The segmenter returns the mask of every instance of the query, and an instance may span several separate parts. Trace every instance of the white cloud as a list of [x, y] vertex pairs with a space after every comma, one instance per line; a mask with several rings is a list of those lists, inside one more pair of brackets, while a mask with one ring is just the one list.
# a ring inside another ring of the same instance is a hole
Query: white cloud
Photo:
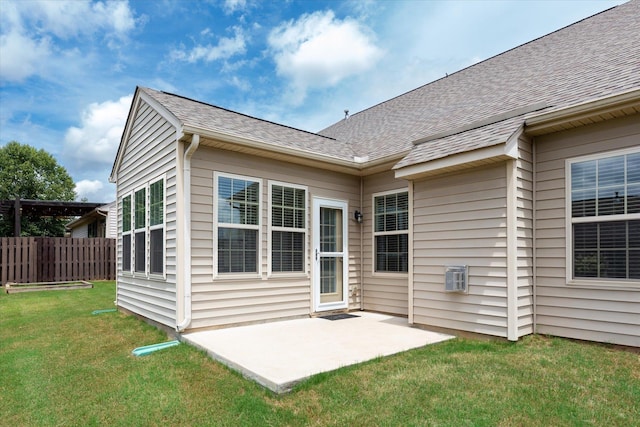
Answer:
[[44, 74], [50, 72], [48, 65], [55, 55], [65, 56], [61, 42], [75, 38], [80, 38], [100, 34], [106, 38], [110, 47], [116, 46], [115, 40], [125, 40], [128, 34], [135, 28], [137, 21], [127, 2], [114, 1], [100, 2], [74, 1], [8, 1], [4, 1], [0, 10], [0, 48], [2, 55], [0, 70], [0, 78], [11, 81], [20, 81], [32, 75]]
[[75, 191], [78, 199], [85, 198], [95, 200], [100, 198], [104, 185], [101, 181], [97, 180], [89, 180], [85, 179], [76, 183], [75, 187]]
[[336, 19], [333, 11], [329, 11], [303, 15], [296, 21], [290, 21], [274, 29], [269, 35], [268, 42], [274, 56], [278, 74], [290, 78], [293, 84], [295, 102], [302, 102], [308, 88], [318, 88], [334, 86], [347, 77], [359, 74], [373, 67], [382, 55], [382, 50], [377, 47], [367, 28], [355, 20], [348, 18], [344, 20]]
[[136, 21], [130, 8], [128, 2], [114, 1], [98, 2], [76, 1], [29, 1], [14, 3], [24, 25], [29, 24], [42, 33], [49, 33], [63, 39], [104, 31], [122, 37], [135, 28]]
[[246, 9], [247, 5], [247, 1], [245, 0], [225, 0], [224, 3], [223, 7], [225, 11], [225, 13], [230, 14], [236, 11], [242, 11]]
[[217, 45], [197, 45], [190, 50], [180, 49], [172, 50], [169, 55], [172, 60], [194, 63], [198, 61], [202, 61], [209, 62], [221, 59], [227, 59], [235, 55], [244, 53], [246, 50], [246, 42], [244, 34], [241, 28], [237, 26], [233, 28], [235, 34], [232, 38], [226, 37], [221, 37]]
[[51, 54], [51, 44], [48, 38], [37, 39], [28, 37], [14, 30], [8, 33], [0, 35], [0, 52], [2, 52], [3, 59], [0, 63], [0, 79], [19, 82], [29, 76], [39, 72], [41, 68], [47, 61]]
[[132, 99], [132, 94], [115, 101], [108, 101], [101, 103], [91, 103], [82, 114], [80, 127], [71, 127], [66, 131], [64, 146], [64, 156], [78, 166], [79, 169], [85, 169], [112, 166], [120, 141]]

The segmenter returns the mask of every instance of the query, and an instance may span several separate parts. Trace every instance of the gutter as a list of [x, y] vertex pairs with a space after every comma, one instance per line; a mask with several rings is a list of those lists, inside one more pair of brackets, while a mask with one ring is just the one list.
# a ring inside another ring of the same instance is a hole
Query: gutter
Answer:
[[[364, 170], [390, 162], [399, 160], [408, 154], [410, 150], [405, 151], [370, 161], [368, 156], [364, 157], [355, 156], [350, 160], [334, 156], [320, 154], [301, 149], [279, 146], [254, 139], [235, 135], [231, 135], [223, 132], [201, 128], [189, 125], [185, 125], [182, 130], [186, 134], [197, 134], [203, 137], [243, 147], [251, 148], [309, 160], [313, 160], [341, 167], [341, 168], [350, 169], [354, 172], [346, 172], [358, 175]], [[336, 141], [331, 138], [325, 137], [330, 141]]]
[[585, 124], [580, 121], [586, 121], [595, 116], [623, 112], [625, 115], [629, 113], [634, 113], [640, 110], [640, 89], [636, 88], [630, 90], [586, 101], [565, 107], [558, 108], [551, 111], [547, 111], [531, 116], [525, 120], [526, 133], [535, 136], [555, 131], [557, 126], [562, 126], [576, 122], [580, 124]]
[[200, 135], [193, 134], [191, 143], [184, 152], [184, 162], [183, 166], [184, 186], [183, 190], [184, 204], [184, 216], [183, 227], [184, 237], [184, 255], [183, 259], [184, 283], [184, 293], [183, 304], [184, 320], [176, 325], [176, 332], [182, 332], [190, 325], [192, 318], [192, 302], [191, 287], [192, 283], [191, 270], [191, 175], [191, 159], [195, 151], [198, 149], [200, 141]]

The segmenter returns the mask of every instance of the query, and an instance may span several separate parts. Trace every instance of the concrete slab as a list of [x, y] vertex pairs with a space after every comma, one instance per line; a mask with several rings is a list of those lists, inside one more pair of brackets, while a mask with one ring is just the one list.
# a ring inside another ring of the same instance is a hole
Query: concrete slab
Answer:
[[453, 336], [410, 327], [405, 318], [369, 312], [354, 312], [358, 317], [332, 321], [320, 318], [307, 318], [183, 334], [182, 338], [187, 342], [205, 351], [213, 358], [277, 393], [287, 392], [297, 383], [313, 375], [369, 360], [381, 356], [385, 356], [453, 338]]

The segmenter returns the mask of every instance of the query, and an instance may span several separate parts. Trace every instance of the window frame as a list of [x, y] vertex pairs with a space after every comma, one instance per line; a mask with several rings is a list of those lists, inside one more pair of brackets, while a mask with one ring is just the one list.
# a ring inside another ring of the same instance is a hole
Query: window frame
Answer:
[[[268, 277], [276, 276], [279, 277], [310, 277], [309, 267], [309, 243], [308, 239], [309, 231], [309, 192], [307, 186], [296, 184], [273, 180], [268, 180], [268, 184], [267, 235], [267, 273]], [[272, 217], [272, 198], [274, 186], [287, 187], [305, 191], [304, 225], [303, 228], [288, 227], [280, 226], [273, 226]], [[303, 234], [303, 270], [287, 272], [273, 271], [272, 263], [273, 247], [273, 231], [294, 232]]]
[[[371, 272], [372, 276], [396, 277], [403, 278], [408, 278], [410, 267], [411, 238], [411, 193], [408, 187], [403, 188], [373, 193], [372, 192], [371, 203], [371, 260]], [[406, 230], [401, 230], [377, 232], [375, 229], [375, 202], [377, 197], [382, 197], [393, 194], [399, 194], [402, 193], [407, 193], [407, 203], [408, 213]], [[407, 236], [407, 271], [376, 271], [377, 260], [376, 237], [387, 235], [401, 235], [404, 234]]]
[[[147, 206], [146, 211], [148, 219], [147, 224], [147, 263], [148, 277], [166, 279], [166, 207], [166, 176], [164, 175], [150, 181], [147, 185]], [[151, 245], [151, 232], [162, 228], [162, 273], [152, 272], [151, 269], [152, 260]], [[151, 186], [161, 181], [162, 193], [162, 215], [161, 222], [158, 224], [151, 225]]]
[[[149, 195], [148, 188], [148, 184], [134, 188], [132, 200], [132, 272], [134, 276], [142, 276], [146, 277], [148, 274], [148, 210], [148, 199]], [[139, 233], [144, 233], [144, 270], [142, 271], [137, 270], [136, 265], [137, 256], [136, 255], [137, 246], [136, 238]], [[144, 218], [145, 222], [143, 227], [138, 228], [136, 222], [137, 217], [136, 206], [136, 194], [141, 191], [144, 191]]]
[[[121, 225], [121, 233], [122, 255], [120, 267], [123, 274], [131, 275], [133, 270], [133, 227], [134, 229], [133, 220], [133, 197], [132, 192], [128, 192], [120, 198], [121, 202], [122, 221], [124, 221], [124, 203], [124, 199], [129, 198], [129, 229], [126, 231], [124, 231], [124, 222]], [[124, 267], [124, 245], [124, 238], [125, 234], [129, 236], [129, 268], [125, 270]]]
[[[636, 147], [622, 149], [569, 158], [565, 159], [565, 252], [566, 284], [570, 285], [604, 289], [622, 289], [626, 290], [640, 288], [640, 279], [628, 279], [597, 277], [592, 278], [582, 277], [575, 278], [573, 273], [574, 261], [574, 250], [573, 229], [575, 224], [588, 223], [600, 224], [606, 222], [640, 220], [640, 213], [586, 216], [573, 218], [572, 201], [572, 179], [571, 168], [574, 163], [605, 159], [620, 156], [640, 153], [640, 149]], [[625, 189], [628, 184], [625, 176]]]
[[[262, 242], [263, 238], [262, 234], [263, 210], [262, 202], [263, 180], [260, 178], [223, 172], [214, 171], [213, 184], [213, 279], [251, 279], [262, 278]], [[258, 218], [258, 225], [229, 223], [219, 222], [217, 201], [219, 197], [218, 192], [218, 186], [220, 178], [228, 178], [256, 182], [258, 185]], [[218, 249], [218, 232], [219, 228], [251, 230], [256, 230], [257, 234], [256, 268], [256, 272], [219, 272]]]

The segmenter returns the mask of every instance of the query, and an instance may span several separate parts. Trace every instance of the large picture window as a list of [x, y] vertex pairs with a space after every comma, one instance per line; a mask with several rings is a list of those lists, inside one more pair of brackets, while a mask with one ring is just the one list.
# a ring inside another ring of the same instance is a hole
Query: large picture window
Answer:
[[122, 270], [129, 273], [131, 270], [131, 235], [132, 231], [131, 212], [131, 195], [128, 195], [122, 198]]
[[215, 207], [217, 219], [217, 273], [259, 273], [259, 268], [260, 195], [261, 189], [260, 180], [252, 178], [228, 175], [216, 174], [214, 179], [215, 193]]
[[640, 279], [640, 151], [635, 149], [602, 156], [569, 160], [568, 165], [568, 180], [570, 197], [571, 273], [573, 279]]
[[276, 273], [289, 272], [305, 272], [305, 250], [306, 220], [307, 214], [306, 207], [307, 203], [306, 198], [306, 188], [288, 184], [270, 183], [271, 243], [271, 271]]
[[382, 194], [374, 196], [374, 218], [375, 272], [408, 273], [408, 217], [409, 213], [408, 192], [404, 191]]
[[146, 188], [142, 188], [134, 193], [134, 223], [135, 227], [134, 238], [134, 266], [135, 272], [146, 273]]

